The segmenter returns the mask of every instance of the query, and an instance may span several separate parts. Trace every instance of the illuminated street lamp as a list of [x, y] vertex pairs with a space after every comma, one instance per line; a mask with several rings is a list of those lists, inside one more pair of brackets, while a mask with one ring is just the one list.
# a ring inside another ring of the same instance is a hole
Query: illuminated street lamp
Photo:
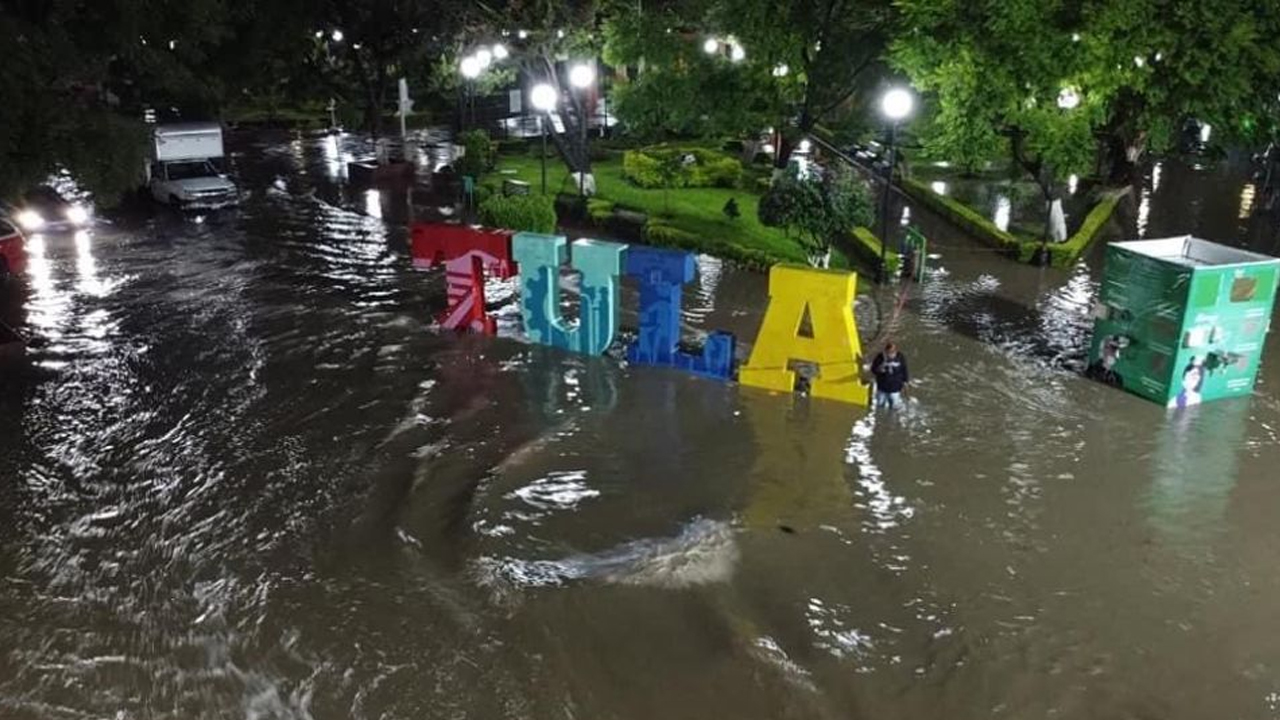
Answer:
[[472, 55], [463, 58], [460, 63], [460, 71], [464, 78], [468, 80], [475, 80], [481, 73], [483, 69], [481, 62], [476, 56]]
[[330, 36], [332, 41], [338, 43], [342, 42], [344, 39], [344, 33], [339, 29], [334, 29]]
[[896, 162], [896, 137], [898, 124], [910, 115], [914, 107], [915, 97], [908, 89], [896, 87], [888, 90], [881, 98], [881, 112], [889, 122], [888, 146], [888, 160], [881, 212], [881, 256], [876, 279], [881, 283], [885, 282], [887, 273], [887, 248], [889, 241], [889, 218], [893, 173]]
[[483, 48], [478, 49], [474, 55], [482, 69], [488, 68], [493, 59], [493, 55], [489, 49], [481, 47]]
[[718, 40], [714, 38], [708, 38], [703, 45], [704, 52], [709, 55], [714, 55], [719, 52], [720, 44]]
[[475, 125], [475, 110], [474, 89], [475, 81], [483, 71], [483, 66], [480, 59], [477, 55], [468, 55], [460, 61], [459, 70], [466, 82], [466, 106], [463, 119], [464, 125]]
[[1074, 88], [1068, 87], [1064, 87], [1060, 92], [1057, 99], [1057, 103], [1058, 107], [1064, 110], [1072, 110], [1079, 106], [1080, 102], [1080, 98], [1078, 93]]
[[595, 70], [590, 64], [584, 63], [580, 63], [573, 66], [570, 71], [569, 78], [570, 82], [575, 88], [584, 89], [590, 86], [594, 83], [596, 75]]
[[544, 114], [539, 116], [539, 123], [542, 139], [541, 166], [541, 174], [542, 194], [546, 194], [547, 185], [546, 180], [546, 165], [547, 137], [546, 122], [551, 111], [556, 107], [558, 100], [558, 95], [554, 87], [546, 82], [535, 85], [530, 92], [530, 100], [535, 109]]
[[493, 58], [499, 61], [504, 60], [509, 56], [509, 52], [505, 45], [499, 43], [492, 46], [492, 54]]
[[[579, 92], [579, 115], [580, 133], [583, 155], [587, 155], [587, 127], [588, 123], [587, 100], [584, 96], [585, 90], [593, 85], [596, 79], [596, 72], [594, 66], [585, 62], [576, 63], [570, 70], [569, 75], [570, 84]], [[578, 170], [580, 196], [585, 196], [585, 172], [581, 166]]]

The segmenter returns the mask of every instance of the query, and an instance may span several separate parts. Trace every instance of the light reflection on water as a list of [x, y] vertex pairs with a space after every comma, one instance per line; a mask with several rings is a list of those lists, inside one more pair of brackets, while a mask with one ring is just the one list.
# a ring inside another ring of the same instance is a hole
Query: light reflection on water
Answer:
[[[199, 223], [165, 214], [73, 237], [31, 239], [24, 329], [46, 342], [30, 352], [49, 378], [0, 395], [0, 437], [17, 439], [0, 457], [0, 715], [88, 717], [558, 717], [849, 717], [849, 707], [868, 717], [1254, 717], [1270, 711], [1280, 634], [1274, 615], [1280, 531], [1274, 523], [1278, 364], [1267, 363], [1257, 397], [1177, 415], [1078, 378], [1099, 274], [1095, 258], [1064, 273], [1004, 263], [917, 216], [937, 256], [925, 284], [903, 288], [904, 311], [890, 330], [912, 361], [912, 405], [897, 415], [784, 396], [522, 344], [512, 280], [487, 285], [501, 323], [499, 338], [458, 338], [427, 330], [444, 294], [440, 274], [411, 272], [405, 253], [405, 193], [348, 187], [340, 168], [363, 140], [331, 137], [263, 142], [241, 155], [250, 202]], [[682, 317], [690, 335], [731, 327], [748, 350], [768, 286], [765, 277], [702, 257]], [[1149, 211], [1154, 226], [1181, 204], [1181, 174], [1152, 172]], [[900, 289], [868, 289], [857, 304], [866, 353], [879, 328], [874, 307], [892, 306]], [[1240, 188], [1227, 189], [1225, 222], [1236, 228]]]

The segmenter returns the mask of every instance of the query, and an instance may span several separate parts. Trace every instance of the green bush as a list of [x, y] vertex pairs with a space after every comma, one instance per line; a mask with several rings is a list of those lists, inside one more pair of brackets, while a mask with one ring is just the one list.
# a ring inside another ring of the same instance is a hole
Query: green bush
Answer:
[[612, 201], [596, 198], [590, 198], [587, 202], [587, 214], [591, 221], [598, 226], [602, 226], [608, 222], [614, 215], [614, 204]]
[[936, 194], [922, 182], [910, 178], [902, 180], [902, 187], [911, 196], [945, 217], [971, 235], [989, 245], [1006, 251], [1021, 262], [1032, 262], [1041, 246], [1046, 247], [1050, 264], [1056, 267], [1066, 267], [1074, 263], [1093, 242], [1111, 217], [1125, 191], [1112, 192], [1106, 195], [1089, 213], [1077, 232], [1065, 242], [1044, 244], [1040, 240], [1023, 238], [1002, 230], [974, 210], [954, 199]]
[[733, 188], [737, 187], [743, 175], [743, 168], [741, 162], [733, 158], [723, 156], [719, 157], [708, 158], [703, 162], [693, 165], [690, 169], [690, 180], [687, 186], [694, 187], [710, 187]]
[[659, 220], [651, 220], [645, 225], [644, 234], [645, 241], [653, 245], [672, 247], [694, 250], [701, 249], [704, 243], [694, 234], [667, 224]]
[[923, 183], [911, 178], [903, 178], [900, 184], [907, 194], [946, 218], [979, 240], [990, 246], [1015, 253], [1020, 250], [1021, 242], [1011, 234], [998, 228], [994, 223], [962, 203], [952, 198], [935, 193]]
[[[723, 153], [700, 147], [651, 146], [643, 149], [625, 151], [623, 158], [623, 176], [639, 187], [652, 189], [666, 187], [717, 187], [732, 188], [738, 186], [744, 172], [740, 161]], [[684, 159], [691, 155], [694, 161], [685, 165]]]
[[[1090, 211], [1076, 233], [1062, 243], [1049, 243], [1045, 246], [1049, 255], [1049, 265], [1060, 268], [1066, 268], [1073, 264], [1096, 239], [1099, 234], [1109, 221], [1121, 199], [1127, 194], [1127, 190], [1108, 192]], [[1019, 261], [1031, 262], [1042, 245], [1039, 241], [1024, 241], [1019, 253]]]
[[550, 196], [538, 194], [518, 195], [509, 195], [496, 194], [486, 199], [478, 208], [480, 222], [487, 226], [512, 230], [542, 233], [551, 233], [555, 231], [558, 220], [555, 207], [555, 200]]
[[[867, 228], [859, 226], [854, 228], [850, 248], [855, 257], [864, 265], [873, 269], [879, 266], [882, 249], [882, 244], [879, 238]], [[885, 251], [886, 271], [891, 275], [897, 275], [901, 266], [901, 259], [898, 253], [890, 249]]]
[[498, 188], [493, 184], [488, 182], [475, 185], [473, 201], [477, 207], [482, 204], [491, 197], [498, 193]]
[[653, 218], [644, 226], [643, 235], [645, 242], [651, 245], [677, 248], [716, 256], [743, 267], [758, 271], [767, 271], [772, 265], [789, 260], [760, 249], [742, 247], [735, 244], [720, 241], [702, 236], [671, 225], [665, 219]]
[[486, 131], [478, 129], [463, 133], [460, 137], [460, 143], [464, 149], [464, 156], [457, 161], [455, 168], [456, 174], [478, 178], [492, 167], [494, 155], [494, 146]]
[[639, 187], [652, 189], [661, 188], [664, 183], [662, 172], [661, 161], [639, 150], [629, 150], [624, 153], [623, 160], [623, 176]]

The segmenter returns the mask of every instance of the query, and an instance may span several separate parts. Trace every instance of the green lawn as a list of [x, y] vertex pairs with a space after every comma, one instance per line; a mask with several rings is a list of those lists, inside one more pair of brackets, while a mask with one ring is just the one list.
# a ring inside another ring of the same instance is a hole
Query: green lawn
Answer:
[[[701, 188], [672, 189], [668, 191], [635, 187], [623, 177], [621, 157], [593, 163], [598, 198], [612, 202], [622, 207], [662, 218], [666, 224], [695, 235], [714, 253], [716, 247], [733, 247], [765, 253], [779, 261], [806, 263], [803, 248], [780, 230], [763, 226], [757, 219], [758, 194], [743, 189]], [[518, 179], [529, 183], [535, 193], [541, 186], [541, 166], [538, 158], [530, 155], [499, 155], [495, 171], [482, 180], [498, 188], [504, 178]], [[547, 158], [548, 193], [576, 194], [577, 189], [563, 163], [557, 158]], [[741, 215], [732, 221], [722, 213], [729, 198], [736, 199]]]

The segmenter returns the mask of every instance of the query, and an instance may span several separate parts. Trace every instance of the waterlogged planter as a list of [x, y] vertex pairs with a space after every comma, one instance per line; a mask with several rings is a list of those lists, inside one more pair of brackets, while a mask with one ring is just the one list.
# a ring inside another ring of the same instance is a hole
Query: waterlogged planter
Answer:
[[1047, 252], [1050, 266], [1065, 268], [1074, 264], [1099, 236], [1111, 218], [1121, 199], [1130, 192], [1129, 188], [1104, 192], [1101, 199], [1093, 207], [1076, 233], [1061, 243], [1045, 243], [1040, 240], [1021, 238], [1001, 229], [971, 208], [956, 200], [936, 193], [922, 182], [909, 178], [901, 180], [901, 186], [906, 194], [948, 220], [984, 244], [1003, 251], [1013, 258], [1025, 263], [1036, 262], [1041, 251]]
[[1096, 240], [1109, 222], [1119, 203], [1130, 191], [1129, 187], [1104, 193], [1102, 198], [1090, 211], [1078, 231], [1064, 242], [1044, 245], [1036, 241], [1023, 241], [1019, 254], [1019, 260], [1025, 262], [1035, 262], [1037, 252], [1043, 247], [1049, 254], [1049, 264], [1054, 267], [1065, 268], [1073, 265]]
[[1022, 242], [1010, 233], [1001, 229], [972, 209], [960, 202], [934, 192], [926, 184], [911, 178], [903, 178], [900, 183], [901, 188], [910, 197], [947, 219], [970, 235], [984, 244], [1003, 251], [1016, 258], [1022, 248]]
[[871, 268], [878, 268], [883, 250], [886, 264], [886, 270], [890, 276], [896, 276], [901, 266], [901, 259], [898, 253], [892, 250], [884, 251], [882, 242], [872, 231], [863, 227], [857, 227], [852, 231], [848, 245], [852, 255], [865, 266]]

